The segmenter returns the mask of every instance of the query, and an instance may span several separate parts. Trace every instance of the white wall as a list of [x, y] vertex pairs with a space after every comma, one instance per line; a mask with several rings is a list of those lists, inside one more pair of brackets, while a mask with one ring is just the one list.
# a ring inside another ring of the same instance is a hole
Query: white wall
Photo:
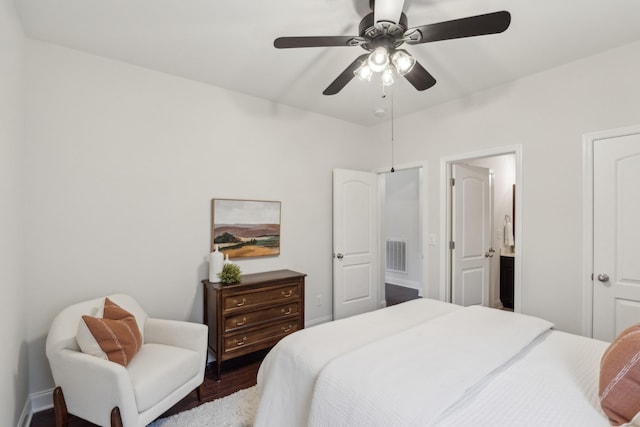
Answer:
[[10, 0], [0, 0], [0, 90], [0, 292], [2, 296], [3, 306], [0, 312], [0, 323], [2, 327], [3, 347], [0, 354], [0, 425], [11, 426], [18, 423], [27, 394], [28, 374], [27, 360], [25, 303], [23, 224], [23, 155], [24, 125], [23, 92], [24, 36], [14, 8], [14, 2]]
[[[28, 298], [35, 310], [31, 312], [28, 330], [31, 393], [53, 387], [44, 352], [45, 337], [53, 316], [67, 304], [114, 292], [132, 293], [152, 316], [202, 321], [202, 296], [200, 280], [208, 276], [205, 260], [210, 244], [211, 198], [232, 198], [282, 201], [281, 256], [237, 262], [245, 273], [287, 268], [307, 273], [306, 322], [331, 318], [331, 251], [332, 168], [369, 169], [379, 161], [361, 126], [285, 107], [225, 90], [31, 40], [28, 44], [26, 175], [26, 235]], [[319, 294], [322, 306], [315, 305]]]
[[422, 293], [422, 241], [420, 237], [420, 168], [411, 168], [413, 169], [398, 170], [393, 173], [385, 173], [385, 195], [384, 224], [385, 240], [390, 239], [407, 240], [407, 273], [400, 273], [386, 270], [385, 282], [417, 289]]
[[[581, 333], [582, 288], [581, 283], [581, 248], [582, 135], [589, 132], [632, 125], [640, 123], [640, 88], [637, 77], [640, 73], [640, 41], [632, 44], [550, 70], [452, 102], [396, 120], [396, 162], [400, 164], [418, 159], [427, 159], [429, 175], [428, 201], [429, 211], [429, 229], [424, 233], [435, 233], [440, 241], [440, 175], [440, 158], [491, 148], [521, 144], [523, 149], [523, 188], [518, 189], [523, 196], [522, 228], [522, 311], [552, 320], [560, 330]], [[439, 246], [429, 246], [429, 272], [430, 296], [437, 296], [441, 263]], [[371, 138], [378, 141], [383, 134], [377, 126], [368, 131]], [[447, 76], [435, 76], [443, 80]]]

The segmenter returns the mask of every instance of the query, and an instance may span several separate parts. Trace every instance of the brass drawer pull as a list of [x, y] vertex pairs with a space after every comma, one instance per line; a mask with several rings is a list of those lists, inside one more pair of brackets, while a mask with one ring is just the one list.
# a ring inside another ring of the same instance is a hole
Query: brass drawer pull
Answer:
[[236, 318], [236, 326], [243, 326], [246, 322], [246, 317], [243, 317], [242, 321], [238, 321]]
[[292, 313], [292, 309], [291, 307], [287, 307], [286, 312], [284, 308], [282, 310], [281, 308], [281, 313], [285, 315], [288, 315]]
[[282, 291], [281, 295], [285, 298], [287, 298], [293, 295], [293, 292], [290, 288], [289, 290], [285, 292], [286, 291]]
[[284, 327], [283, 325], [282, 330], [286, 333], [290, 332], [293, 328], [292, 325], [287, 326], [289, 327]]
[[235, 307], [240, 307], [245, 305], [246, 303], [246, 298], [243, 298], [241, 302], [239, 302], [236, 300], [235, 299], [233, 300], [235, 305], [237, 306]]
[[238, 341], [236, 338], [234, 341], [236, 346], [240, 346], [244, 345], [248, 337], [244, 336], [241, 341]]

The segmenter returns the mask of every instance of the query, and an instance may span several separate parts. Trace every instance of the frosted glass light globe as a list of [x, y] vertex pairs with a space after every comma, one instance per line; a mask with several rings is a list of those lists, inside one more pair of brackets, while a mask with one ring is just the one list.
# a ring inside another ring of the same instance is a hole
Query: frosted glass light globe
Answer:
[[414, 66], [416, 62], [415, 58], [414, 58], [404, 50], [397, 50], [392, 56], [391, 61], [400, 75], [404, 75], [408, 73]]
[[381, 78], [383, 85], [386, 86], [392, 85], [395, 81], [395, 77], [393, 69], [390, 67], [386, 67], [382, 73]]
[[354, 72], [355, 76], [356, 76], [361, 80], [370, 81], [372, 77], [373, 73], [373, 71], [369, 66], [367, 61], [363, 61], [363, 62]]
[[382, 72], [386, 68], [390, 61], [389, 56], [387, 50], [381, 46], [374, 49], [368, 58], [368, 64], [371, 69], [375, 72]]

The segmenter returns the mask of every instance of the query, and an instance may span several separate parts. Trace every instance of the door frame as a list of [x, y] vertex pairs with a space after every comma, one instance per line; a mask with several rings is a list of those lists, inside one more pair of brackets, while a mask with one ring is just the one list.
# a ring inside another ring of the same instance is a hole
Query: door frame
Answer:
[[583, 195], [582, 216], [583, 220], [582, 229], [582, 301], [582, 336], [593, 337], [593, 268], [594, 262], [593, 219], [594, 199], [593, 195], [594, 175], [594, 161], [593, 150], [595, 142], [599, 140], [620, 137], [635, 134], [640, 134], [640, 125], [619, 128], [584, 134], [583, 139]]
[[[422, 295], [427, 298], [430, 293], [428, 285], [428, 236], [425, 234], [428, 229], [428, 209], [427, 200], [428, 170], [426, 161], [419, 161], [417, 162], [407, 163], [393, 166], [396, 171], [420, 168], [420, 172], [419, 209], [421, 245], [422, 268], [421, 277]], [[384, 182], [384, 174], [390, 172], [391, 166], [377, 169], [374, 172], [378, 174], [379, 183], [378, 187], [379, 203], [379, 212], [378, 216], [379, 222], [379, 272], [380, 278], [384, 278], [386, 265], [385, 258], [385, 252], [386, 250], [383, 231], [384, 225], [384, 204], [386, 196]], [[386, 305], [386, 296], [384, 283], [381, 283], [381, 295], [380, 306], [383, 307]]]
[[451, 281], [451, 259], [449, 245], [452, 234], [450, 217], [452, 213], [451, 196], [449, 189], [449, 184], [451, 176], [451, 164], [481, 158], [511, 154], [515, 155], [515, 176], [516, 192], [515, 205], [516, 213], [514, 232], [518, 237], [515, 241], [514, 274], [514, 312], [522, 312], [522, 262], [523, 220], [524, 216], [522, 207], [524, 192], [522, 166], [523, 149], [522, 144], [502, 147], [483, 149], [477, 151], [443, 157], [440, 160], [440, 228], [442, 232], [440, 238], [440, 269], [439, 300], [451, 302], [451, 291], [449, 285]]

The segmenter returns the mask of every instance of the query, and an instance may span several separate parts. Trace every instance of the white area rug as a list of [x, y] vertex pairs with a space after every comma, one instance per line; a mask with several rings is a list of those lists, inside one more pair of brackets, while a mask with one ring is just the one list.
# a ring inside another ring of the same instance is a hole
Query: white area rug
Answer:
[[227, 396], [201, 405], [190, 410], [181, 412], [172, 416], [154, 421], [147, 427], [252, 427], [259, 400], [259, 396], [255, 386], [250, 388], [242, 390]]

